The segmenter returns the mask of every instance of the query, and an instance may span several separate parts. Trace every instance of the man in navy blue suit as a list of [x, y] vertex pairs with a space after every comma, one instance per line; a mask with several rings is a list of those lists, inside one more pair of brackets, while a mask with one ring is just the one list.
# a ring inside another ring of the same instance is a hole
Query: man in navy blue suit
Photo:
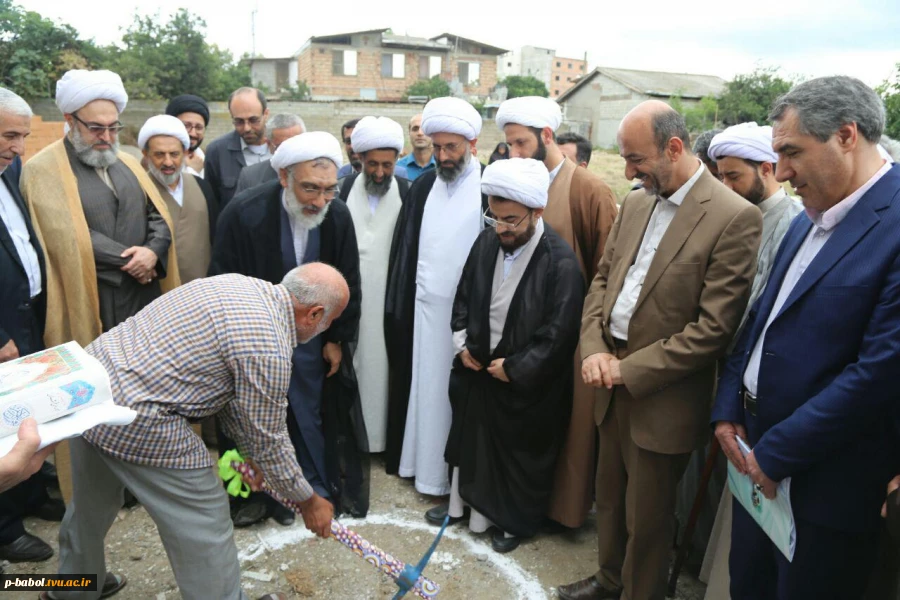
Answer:
[[[24, 100], [9, 90], [0, 87], [0, 283], [0, 363], [42, 350], [45, 308], [42, 286], [44, 279], [44, 258], [19, 189], [20, 156], [24, 151], [24, 139], [30, 132], [31, 110]], [[25, 515], [35, 515], [48, 520], [61, 521], [65, 508], [60, 500], [50, 500], [40, 474], [33, 476], [0, 495], [0, 559], [16, 562], [47, 560], [54, 551], [45, 541], [25, 531], [22, 519]]]
[[[893, 475], [897, 436], [892, 419], [898, 404], [896, 380], [900, 365], [900, 167], [883, 160], [876, 148], [885, 123], [885, 107], [876, 92], [851, 77], [825, 77], [800, 84], [776, 101], [770, 116], [774, 126], [773, 147], [778, 154], [777, 180], [790, 182], [803, 201], [805, 212], [793, 220], [774, 262], [767, 288], [755, 306], [721, 379], [712, 416], [717, 437], [730, 461], [760, 486], [766, 498], [774, 498], [777, 482], [791, 476], [791, 500], [796, 524], [797, 542], [793, 561], [789, 563], [740, 505], [735, 505], [730, 562], [732, 600], [854, 599], [862, 596], [875, 553], [878, 526], [887, 483]], [[743, 437], [754, 450], [744, 460], [740, 453], [734, 436]]]

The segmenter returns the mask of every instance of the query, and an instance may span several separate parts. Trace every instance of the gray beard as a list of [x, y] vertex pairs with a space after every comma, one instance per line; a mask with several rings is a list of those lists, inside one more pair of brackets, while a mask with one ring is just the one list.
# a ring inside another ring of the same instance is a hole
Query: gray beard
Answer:
[[284, 188], [285, 198], [287, 206], [286, 209], [294, 221], [298, 226], [308, 230], [316, 229], [324, 220], [329, 210], [330, 204], [326, 204], [324, 208], [317, 214], [312, 216], [308, 215], [303, 212], [304, 207], [298, 200], [293, 191], [293, 181], [290, 180], [288, 187]]
[[469, 163], [471, 159], [471, 155], [467, 148], [463, 159], [453, 167], [444, 167], [438, 164], [436, 171], [439, 178], [444, 182], [449, 184], [457, 180]]
[[383, 197], [390, 189], [392, 177], [385, 177], [381, 183], [376, 182], [363, 172], [365, 188], [368, 194], [379, 197]]
[[165, 175], [151, 163], [147, 165], [148, 172], [161, 183], [166, 186], [171, 186], [177, 184], [183, 173], [183, 166], [171, 175]]
[[119, 148], [119, 144], [118, 140], [113, 142], [110, 149], [104, 150], [96, 150], [84, 140], [77, 127], [72, 127], [70, 141], [80, 161], [89, 166], [95, 168], [107, 168], [118, 161], [117, 154]]

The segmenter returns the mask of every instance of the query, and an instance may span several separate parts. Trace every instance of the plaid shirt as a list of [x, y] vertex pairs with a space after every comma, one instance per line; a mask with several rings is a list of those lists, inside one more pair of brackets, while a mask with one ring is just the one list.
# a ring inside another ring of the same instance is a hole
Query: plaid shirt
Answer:
[[215, 414], [243, 455], [254, 459], [272, 487], [291, 500], [306, 501], [314, 492], [302, 474], [287, 429], [287, 393], [291, 372], [291, 358], [297, 339], [291, 299], [285, 287], [243, 276], [232, 274], [197, 280], [169, 292], [92, 343], [86, 350], [103, 364], [109, 374], [114, 401], [139, 413], [134, 423], [124, 427], [99, 426], [84, 433], [84, 438], [107, 454], [124, 461], [164, 468], [183, 469], [209, 468], [215, 465], [200, 438], [191, 430], [190, 422]]

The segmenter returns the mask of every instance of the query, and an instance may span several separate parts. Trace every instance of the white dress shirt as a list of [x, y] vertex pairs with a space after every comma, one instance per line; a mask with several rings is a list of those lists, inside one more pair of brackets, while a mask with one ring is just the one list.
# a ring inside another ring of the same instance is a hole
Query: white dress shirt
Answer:
[[549, 171], [549, 183], [552, 184], [555, 178], [558, 174], [562, 167], [565, 161], [565, 157], [554, 169]]
[[269, 160], [271, 159], [272, 155], [267, 144], [255, 145], [251, 146], [245, 143], [243, 139], [241, 139], [241, 146], [246, 165], [248, 166]]
[[891, 162], [885, 162], [882, 168], [878, 171], [864, 184], [849, 196], [827, 210], [822, 212], [807, 208], [806, 211], [813, 225], [793, 259], [783, 280], [777, 297], [764, 328], [755, 345], [743, 376], [744, 387], [755, 396], [758, 392], [758, 383], [760, 366], [766, 332], [771, 324], [778, 315], [785, 302], [808, 267], [830, 238], [835, 229], [868, 190], [878, 182], [891, 168]]
[[610, 314], [610, 331], [615, 339], [628, 340], [628, 327], [648, 271], [661, 241], [682, 203], [704, 170], [704, 165], [698, 161], [697, 171], [677, 190], [668, 198], [659, 197], [652, 213], [634, 263], [628, 270], [621, 290]]
[[288, 206], [284, 191], [282, 190], [281, 198], [283, 206], [288, 216], [289, 224], [291, 229], [296, 260], [298, 265], [302, 264], [308, 240], [308, 229], [299, 225]]
[[31, 297], [36, 297], [42, 290], [42, 285], [39, 260], [30, 238], [24, 216], [4, 182], [0, 180], [0, 216], [7, 229], [16, 249], [18, 255], [28, 277]]
[[173, 190], [171, 186], [165, 185], [168, 191], [178, 205], [183, 207], [184, 189], [183, 181], [184, 181], [185, 174], [183, 172], [175, 188]]
[[377, 210], [381, 197], [376, 195], [368, 194], [368, 200], [370, 212], [373, 217]]

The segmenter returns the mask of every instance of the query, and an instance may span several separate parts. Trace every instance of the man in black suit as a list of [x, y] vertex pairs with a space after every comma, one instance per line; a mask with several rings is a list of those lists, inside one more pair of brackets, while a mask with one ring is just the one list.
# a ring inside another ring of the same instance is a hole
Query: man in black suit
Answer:
[[[0, 87], [0, 280], [4, 283], [0, 288], [0, 363], [42, 350], [45, 312], [45, 296], [42, 286], [45, 276], [44, 258], [23, 199], [19, 191], [20, 156], [24, 151], [24, 139], [30, 134], [31, 110], [24, 100], [9, 90]], [[23, 516], [34, 515], [50, 520], [60, 521], [65, 509], [61, 501], [50, 500], [40, 474], [35, 475], [0, 495], [0, 558], [14, 562], [46, 560], [54, 554], [52, 548], [40, 538], [26, 532], [22, 520]]]
[[272, 155], [266, 139], [266, 126], [269, 113], [266, 99], [262, 92], [254, 88], [244, 87], [233, 92], [228, 101], [228, 106], [234, 127], [233, 131], [214, 140], [207, 146], [204, 170], [204, 178], [212, 187], [218, 201], [219, 208], [223, 209], [235, 194], [239, 177], [245, 167], [269, 160]]

